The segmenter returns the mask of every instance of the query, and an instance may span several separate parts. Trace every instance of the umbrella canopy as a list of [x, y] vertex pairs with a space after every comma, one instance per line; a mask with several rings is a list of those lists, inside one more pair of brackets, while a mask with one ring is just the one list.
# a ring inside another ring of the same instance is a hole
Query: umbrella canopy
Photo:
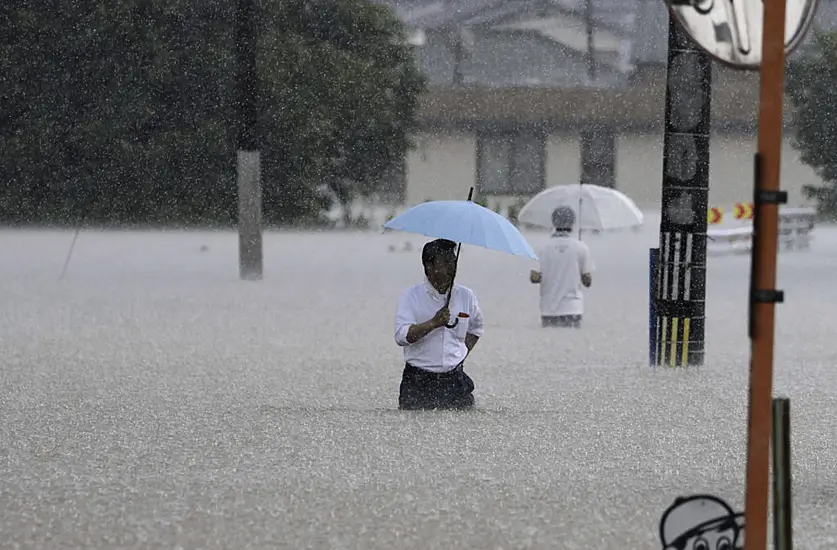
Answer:
[[504, 217], [471, 201], [457, 201], [449, 200], [426, 202], [413, 207], [384, 224], [385, 228], [419, 234], [434, 238], [441, 238], [503, 252], [532, 259], [537, 259], [536, 254], [521, 233]]
[[632, 200], [624, 194], [614, 189], [588, 184], [554, 186], [544, 190], [531, 199], [519, 212], [518, 221], [552, 229], [552, 213], [559, 206], [569, 206], [576, 214], [576, 223], [579, 230], [605, 230], [630, 227], [643, 224], [643, 215]]

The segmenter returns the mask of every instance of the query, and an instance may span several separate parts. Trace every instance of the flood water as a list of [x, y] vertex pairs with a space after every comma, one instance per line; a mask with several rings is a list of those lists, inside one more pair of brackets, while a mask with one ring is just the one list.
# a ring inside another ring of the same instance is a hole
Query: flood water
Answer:
[[[587, 238], [597, 267], [581, 331], [541, 329], [536, 286], [527, 283], [532, 261], [465, 246], [457, 280], [475, 290], [484, 312], [487, 331], [465, 367], [476, 383], [477, 411], [404, 413], [395, 410], [402, 359], [391, 332], [398, 293], [421, 279], [420, 250], [425, 238], [405, 234], [268, 232], [265, 236], [265, 279], [259, 283], [238, 281], [237, 236], [231, 232], [81, 232], [65, 279], [58, 281], [72, 232], [0, 230], [0, 546], [7, 548], [70, 548], [577, 549], [660, 548], [658, 526], [661, 514], [677, 495], [710, 492], [743, 510], [749, 344], [746, 319], [749, 257], [710, 257], [707, 294], [707, 359], [704, 367], [674, 370], [648, 368], [648, 248], [657, 242], [654, 221], [643, 230]], [[799, 549], [837, 548], [837, 314], [837, 229], [817, 228], [811, 250], [780, 255], [779, 285], [787, 300], [777, 307], [775, 394], [790, 396], [792, 408], [795, 542]], [[527, 234], [534, 247], [547, 236]]]

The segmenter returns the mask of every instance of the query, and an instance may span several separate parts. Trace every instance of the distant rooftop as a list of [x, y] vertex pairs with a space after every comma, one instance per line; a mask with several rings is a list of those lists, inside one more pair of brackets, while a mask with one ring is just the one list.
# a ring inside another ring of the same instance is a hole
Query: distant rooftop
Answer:
[[[380, 4], [388, 6], [410, 29], [427, 31], [471, 27], [489, 28], [496, 31], [529, 30], [579, 51], [586, 49], [585, 0], [375, 0]], [[629, 52], [632, 65], [662, 63], [666, 61], [667, 45], [668, 11], [662, 0], [591, 0], [592, 24], [597, 50]], [[837, 0], [820, 0], [814, 26], [829, 29], [837, 29]]]

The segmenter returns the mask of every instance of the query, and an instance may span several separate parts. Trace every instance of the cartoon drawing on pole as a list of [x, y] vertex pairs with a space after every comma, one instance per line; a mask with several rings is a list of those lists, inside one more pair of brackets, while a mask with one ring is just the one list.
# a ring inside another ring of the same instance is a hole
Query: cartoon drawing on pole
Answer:
[[660, 540], [662, 550], [744, 550], [744, 512], [735, 512], [730, 505], [720, 498], [711, 495], [699, 494], [686, 497], [678, 497], [670, 507], [663, 513], [660, 523]]

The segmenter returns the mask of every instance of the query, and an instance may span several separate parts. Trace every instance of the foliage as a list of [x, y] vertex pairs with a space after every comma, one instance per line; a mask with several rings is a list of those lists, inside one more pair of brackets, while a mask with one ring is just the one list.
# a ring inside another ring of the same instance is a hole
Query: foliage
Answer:
[[837, 218], [837, 121], [837, 33], [818, 30], [813, 31], [812, 50], [789, 64], [786, 86], [786, 91], [794, 107], [793, 112], [795, 134], [794, 145], [800, 152], [802, 161], [812, 167], [817, 175], [826, 183], [822, 186], [806, 185], [802, 189], [807, 198], [817, 200], [819, 213], [826, 218]]
[[[184, 0], [125, 0], [121, 2], [28, 2], [8, 0], [0, 5], [0, 132], [0, 223], [75, 223], [84, 218], [95, 223], [232, 224], [237, 216], [235, 129], [235, 0], [192, 2]], [[424, 83], [415, 66], [400, 23], [386, 10], [364, 0], [266, 0], [259, 5], [259, 39], [260, 121], [264, 219], [271, 224], [314, 222], [331, 201], [319, 188], [325, 184], [341, 202], [374, 192], [388, 183], [383, 175], [402, 159], [415, 126], [414, 112]]]
[[520, 212], [525, 205], [527, 201], [521, 198], [515, 202], [509, 205], [507, 213], [507, 217], [511, 223], [517, 226], [518, 224], [518, 216]]

